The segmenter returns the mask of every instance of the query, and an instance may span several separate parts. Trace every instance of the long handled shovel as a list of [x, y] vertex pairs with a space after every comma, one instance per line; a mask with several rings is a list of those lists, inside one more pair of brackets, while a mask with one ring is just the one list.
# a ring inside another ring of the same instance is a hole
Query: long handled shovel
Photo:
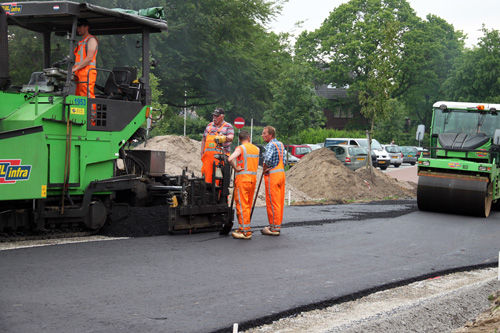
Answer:
[[219, 234], [220, 235], [228, 235], [232, 228], [234, 223], [231, 221], [232, 217], [234, 217], [229, 214], [233, 214], [233, 209], [235, 193], [235, 180], [236, 172], [234, 172], [233, 183], [233, 191], [230, 209], [230, 213], [228, 213], [227, 221], [223, 226]]

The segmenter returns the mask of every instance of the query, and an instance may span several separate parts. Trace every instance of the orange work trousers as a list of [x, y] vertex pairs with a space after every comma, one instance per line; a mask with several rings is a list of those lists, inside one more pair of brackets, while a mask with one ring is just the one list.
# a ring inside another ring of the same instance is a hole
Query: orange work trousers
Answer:
[[210, 183], [212, 183], [213, 173], [213, 163], [215, 162], [216, 167], [220, 162], [220, 161], [214, 157], [215, 154], [211, 152], [205, 152], [202, 157], [202, 168], [201, 170], [202, 174], [205, 178], [205, 182]]
[[264, 175], [266, 194], [266, 204], [268, 219], [270, 226], [271, 231], [280, 231], [281, 225], [283, 218], [283, 214], [285, 194], [285, 172], [277, 172]]
[[234, 193], [235, 197], [237, 218], [239, 225], [239, 230], [244, 232], [246, 235], [251, 234], [250, 220], [251, 216], [251, 212], [253, 203], [253, 199], [256, 187], [256, 182], [244, 182], [238, 181], [238, 176], [236, 176]]
[[95, 98], [95, 86], [97, 75], [97, 70], [90, 70], [86, 67], [87, 68], [83, 68], [76, 73], [77, 79], [80, 82], [85, 82], [83, 83], [77, 83], [76, 86], [75, 96], [83, 96], [87, 97], [87, 73], [88, 75], [89, 82], [88, 87], [89, 91], [88, 93], [88, 97]]
[[[216, 167], [222, 162], [218, 159], [214, 157], [216, 153], [206, 151], [203, 155], [201, 159], [202, 163], [202, 167], [201, 172], [205, 179], [205, 182], [210, 183], [212, 183], [212, 180], [214, 176], [213, 173], [213, 163]], [[216, 180], [215, 183], [216, 186], [220, 186], [222, 182], [222, 180]], [[222, 154], [218, 152], [217, 152], [217, 154]]]

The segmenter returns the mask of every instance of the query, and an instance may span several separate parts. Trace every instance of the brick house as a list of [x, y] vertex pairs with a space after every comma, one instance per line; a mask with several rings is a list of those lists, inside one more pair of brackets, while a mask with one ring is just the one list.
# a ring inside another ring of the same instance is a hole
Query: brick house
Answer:
[[[354, 118], [354, 113], [352, 109], [346, 109], [338, 107], [337, 109], [333, 110], [327, 109], [323, 109], [323, 112], [326, 118], [326, 125], [325, 123], [327, 129], [344, 129], [348, 122]], [[339, 101], [340, 99], [347, 98], [347, 88], [336, 88], [326, 85], [316, 85], [315, 88], [316, 94], [320, 97], [326, 98], [330, 100]], [[360, 121], [366, 121], [364, 117], [360, 117]]]

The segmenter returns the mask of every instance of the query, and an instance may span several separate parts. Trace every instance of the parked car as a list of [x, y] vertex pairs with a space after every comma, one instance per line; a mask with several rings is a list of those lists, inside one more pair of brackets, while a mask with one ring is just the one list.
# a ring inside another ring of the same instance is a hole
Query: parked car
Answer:
[[[294, 156], [289, 153], [286, 153], [284, 162], [286, 166], [287, 160], [290, 167], [296, 164], [299, 160], [300, 159]], [[259, 165], [262, 166], [263, 164], [265, 154], [266, 150], [265, 145], [256, 145], [259, 149]]]
[[390, 164], [397, 168], [403, 163], [403, 154], [400, 147], [396, 145], [385, 145], [384, 148], [387, 152], [390, 158]]
[[301, 160], [295, 156], [294, 156], [285, 150], [286, 153], [285, 158], [285, 165], [287, 165], [287, 164], [291, 167], [298, 163]]
[[371, 153], [371, 158], [373, 167], [375, 167], [375, 168], [379, 166], [379, 164], [376, 153], [372, 150]]
[[364, 166], [366, 166], [368, 158], [368, 150], [363, 147], [352, 145], [335, 145], [327, 147], [335, 153], [338, 160], [342, 162], [346, 167], [352, 170], [356, 170]]
[[314, 150], [322, 148], [322, 146], [318, 144], [304, 144], [308, 146], [314, 151]]
[[416, 146], [417, 147], [413, 147], [417, 150], [418, 154], [418, 157], [421, 157], [422, 155], [423, 154], [428, 153], [428, 150], [424, 148]]
[[403, 163], [410, 163], [411, 165], [415, 165], [417, 161], [418, 157], [418, 153], [416, 148], [412, 146], [403, 146], [402, 145], [401, 150], [403, 154]]
[[305, 155], [310, 152], [312, 152], [312, 148], [307, 145], [285, 145], [285, 149], [290, 152], [290, 154], [300, 159], [301, 158]]
[[[376, 155], [376, 163], [373, 163], [374, 166], [378, 166], [381, 170], [385, 170], [390, 164], [390, 158], [387, 153], [381, 145], [376, 139], [371, 139], [371, 149]], [[357, 145], [368, 149], [368, 140], [365, 138], [326, 138], [323, 146], [327, 147], [333, 145], [345, 144], [350, 145]]]

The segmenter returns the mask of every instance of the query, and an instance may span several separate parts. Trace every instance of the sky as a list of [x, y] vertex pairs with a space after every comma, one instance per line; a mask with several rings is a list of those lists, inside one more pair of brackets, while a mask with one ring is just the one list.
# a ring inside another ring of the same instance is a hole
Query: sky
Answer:
[[[471, 47], [477, 45], [478, 38], [483, 36], [481, 30], [483, 22], [488, 30], [493, 29], [500, 30], [500, 20], [498, 19], [500, 12], [500, 0], [407, 0], [420, 18], [424, 19], [430, 13], [440, 17], [454, 26], [455, 30], [461, 30], [468, 36], [466, 40], [466, 46]], [[269, 25], [271, 30], [277, 32], [289, 32], [297, 36], [302, 30], [312, 31], [320, 27], [324, 20], [328, 17], [330, 12], [337, 8], [340, 4], [348, 2], [347, 0], [290, 0], [284, 6], [281, 16], [277, 17], [276, 21]], [[305, 21], [300, 29], [295, 29], [294, 26], [297, 21]]]

